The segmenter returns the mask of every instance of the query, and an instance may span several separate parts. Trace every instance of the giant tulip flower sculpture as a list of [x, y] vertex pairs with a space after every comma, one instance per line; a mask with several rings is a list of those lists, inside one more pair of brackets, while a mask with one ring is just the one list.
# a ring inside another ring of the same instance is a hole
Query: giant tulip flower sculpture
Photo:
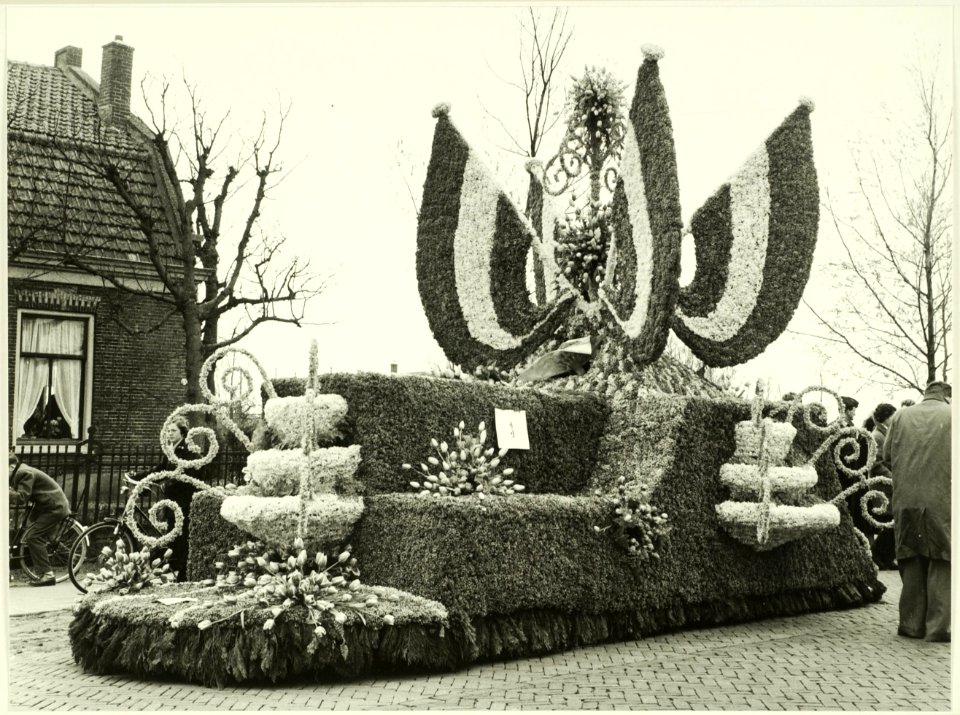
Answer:
[[[724, 185], [694, 214], [688, 231], [693, 235], [697, 265], [692, 283], [680, 289], [680, 249], [683, 229], [672, 127], [658, 64], [663, 52], [648, 45], [638, 72], [610, 214], [611, 239], [603, 280], [595, 298], [582, 295], [557, 268], [555, 224], [547, 220], [539, 232], [505, 194], [450, 119], [449, 105], [439, 105], [433, 112], [437, 119], [419, 219], [416, 266], [421, 298], [433, 334], [449, 359], [471, 371], [482, 364], [510, 368], [524, 360], [552, 335], [573, 310], [600, 322], [641, 366], [661, 356], [671, 328], [707, 366], [735, 365], [755, 357], [783, 332], [796, 309], [809, 276], [817, 233], [819, 200], [810, 129], [811, 102], [804, 100]], [[527, 255], [532, 249], [556, 284], [552, 298], [540, 306], [530, 299], [526, 283]]]

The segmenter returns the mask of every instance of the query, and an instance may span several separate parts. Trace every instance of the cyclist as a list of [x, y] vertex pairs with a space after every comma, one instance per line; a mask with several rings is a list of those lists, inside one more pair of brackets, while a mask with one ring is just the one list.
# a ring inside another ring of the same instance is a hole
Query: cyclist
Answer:
[[65, 494], [53, 478], [38, 469], [23, 464], [15, 454], [11, 452], [9, 458], [9, 490], [11, 503], [34, 503], [33, 518], [24, 536], [24, 542], [29, 550], [36, 572], [40, 574], [39, 578], [31, 582], [31, 586], [51, 586], [56, 584], [56, 579], [51, 567], [47, 544], [61, 522], [69, 515], [70, 506]]

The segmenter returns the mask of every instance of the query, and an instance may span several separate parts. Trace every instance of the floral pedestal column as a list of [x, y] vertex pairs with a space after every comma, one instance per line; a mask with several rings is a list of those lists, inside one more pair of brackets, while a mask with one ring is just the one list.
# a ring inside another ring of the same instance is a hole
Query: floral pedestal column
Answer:
[[785, 466], [785, 458], [796, 435], [793, 425], [759, 417], [759, 404], [755, 404], [753, 419], [737, 423], [735, 430], [736, 450], [732, 461], [721, 466], [721, 482], [730, 489], [731, 499], [715, 506], [722, 527], [736, 539], [760, 551], [770, 550], [788, 542], [838, 527], [841, 517], [836, 506], [830, 503], [815, 503], [816, 498], [809, 492], [817, 483], [817, 474], [813, 465]]

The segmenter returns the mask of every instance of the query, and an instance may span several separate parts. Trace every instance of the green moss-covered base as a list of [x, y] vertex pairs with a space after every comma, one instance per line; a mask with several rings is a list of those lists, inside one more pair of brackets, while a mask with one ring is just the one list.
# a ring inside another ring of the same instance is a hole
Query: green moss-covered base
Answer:
[[681, 629], [710, 627], [775, 617], [800, 615], [804, 613], [855, 607], [879, 601], [886, 589], [880, 581], [847, 583], [833, 588], [817, 588], [781, 593], [766, 597], [739, 598], [696, 604], [675, 603], [652, 611], [625, 611], [594, 614], [536, 610], [502, 616], [476, 617], [468, 620], [451, 615], [452, 626], [457, 632], [457, 640], [467, 644], [471, 659], [480, 661], [516, 657], [529, 657], [598, 643], [638, 639]]
[[[881, 583], [852, 582], [830, 589], [809, 589], [759, 598], [745, 598], [699, 604], [676, 604], [649, 612], [617, 612], [593, 614], [535, 610], [508, 615], [472, 617], [451, 614], [448, 624], [423, 618], [423, 598], [394, 609], [399, 614], [396, 626], [367, 626], [355, 621], [345, 625], [343, 642], [328, 637], [313, 653], [308, 651], [312, 627], [293, 618], [279, 620], [272, 631], [262, 630], [262, 618], [251, 617], [242, 628], [238, 621], [201, 631], [193, 625], [172, 629], [167, 619], [175, 608], [129, 596], [112, 602], [107, 609], [97, 604], [113, 596], [88, 596], [79, 609], [69, 629], [75, 660], [88, 672], [99, 674], [126, 673], [150, 678], [166, 677], [220, 687], [227, 684], [304, 679], [326, 681], [384, 672], [449, 670], [477, 661], [530, 656], [610, 641], [629, 640], [682, 628], [699, 627], [856, 606], [877, 601], [885, 590]], [[167, 589], [188, 588], [193, 584], [178, 584]]]
[[[69, 630], [74, 659], [85, 671], [98, 674], [125, 673], [147, 677], [166, 677], [218, 687], [232, 683], [278, 681], [299, 677], [315, 679], [345, 678], [376, 671], [445, 669], [464, 661], [466, 648], [449, 633], [446, 610], [439, 604], [404, 593], [397, 602], [383, 602], [381, 607], [366, 612], [365, 621], [349, 610], [340, 635], [331, 617], [323, 624], [328, 634], [312, 649], [314, 625], [306, 621], [306, 610], [296, 606], [277, 618], [272, 630], [263, 630], [264, 621], [273, 614], [258, 608], [246, 613], [243, 623], [238, 616], [201, 630], [196, 624], [203, 619], [218, 620], [237, 608], [218, 600], [210, 606], [187, 610], [193, 603], [162, 604], [156, 598], [186, 596], [198, 598], [197, 605], [215, 596], [195, 583], [173, 584], [136, 595], [119, 597], [111, 593], [89, 595], [79, 604]], [[389, 611], [396, 623], [387, 626], [382, 616]], [[179, 612], [177, 629], [170, 625], [170, 617]]]

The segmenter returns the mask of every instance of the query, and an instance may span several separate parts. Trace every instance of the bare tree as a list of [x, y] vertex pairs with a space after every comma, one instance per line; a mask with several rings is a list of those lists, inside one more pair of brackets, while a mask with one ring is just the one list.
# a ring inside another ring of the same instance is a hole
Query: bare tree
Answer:
[[555, 8], [550, 21], [545, 23], [538, 10], [528, 6], [526, 16], [519, 19], [521, 34], [518, 53], [520, 72], [520, 82], [498, 76], [501, 80], [521, 93], [524, 101], [526, 137], [520, 139], [503, 120], [485, 108], [487, 112], [500, 126], [510, 142], [510, 146], [500, 146], [503, 150], [530, 158], [536, 157], [544, 137], [561, 119], [563, 99], [557, 99], [557, 87], [555, 77], [572, 36], [572, 29], [567, 29], [567, 13], [565, 9]]
[[[149, 145], [172, 200], [172, 216], [163, 221], [143, 189], [130, 155], [106, 148], [111, 129], [100, 127], [99, 142], [58, 141], [58, 148], [74, 174], [69, 185], [79, 188], [86, 183], [112, 188], [130, 214], [127, 218], [147, 247], [148, 279], [134, 279], [96, 259], [96, 253], [121, 236], [93, 241], [60, 240], [62, 263], [98, 277], [121, 295], [144, 295], [169, 306], [168, 315], [179, 315], [185, 335], [186, 400], [193, 402], [200, 400], [200, 369], [204, 360], [217, 349], [237, 343], [265, 322], [279, 322], [302, 326], [306, 303], [325, 287], [305, 259], [284, 257], [285, 235], [264, 229], [261, 217], [265, 205], [284, 176], [278, 153], [289, 107], [280, 109], [272, 129], [265, 113], [258, 131], [230, 161], [225, 159], [232, 138], [227, 129], [228, 114], [211, 121], [195, 87], [184, 81], [189, 116], [184, 129], [167, 126], [170, 85], [164, 81], [156, 107], [147, 101], [152, 122]], [[51, 211], [41, 226], [44, 235], [53, 237], [60, 231], [78, 232], [69, 219], [69, 197], [65, 197], [59, 218]], [[29, 243], [32, 237], [23, 235], [18, 245]], [[228, 323], [233, 326], [228, 335], [221, 334]], [[122, 310], [116, 313], [122, 325]]]
[[[501, 80], [518, 91], [523, 98], [525, 136], [519, 136], [508, 127], [507, 123], [484, 106], [484, 110], [500, 126], [509, 143], [499, 147], [505, 151], [532, 159], [537, 157], [545, 135], [551, 131], [562, 118], [563, 101], [562, 90], [556, 76], [574, 31], [567, 26], [567, 10], [556, 7], [549, 21], [544, 20], [539, 11], [529, 6], [526, 14], [519, 19], [521, 34], [518, 52], [520, 79], [516, 81], [497, 75]], [[528, 185], [525, 212], [537, 226], [542, 222], [543, 190], [541, 183], [531, 173], [528, 178]], [[542, 262], [533, 260], [536, 296], [538, 303], [543, 304], [547, 298]]]
[[804, 300], [827, 333], [821, 338], [852, 353], [869, 378], [890, 387], [907, 387], [922, 391], [929, 380], [949, 378], [952, 325], [952, 285], [951, 281], [952, 241], [952, 106], [949, 84], [939, 84], [937, 72], [914, 69], [917, 111], [899, 133], [896, 143], [880, 152], [874, 147], [869, 158], [855, 158], [857, 195], [864, 212], [859, 215], [845, 215], [828, 193], [825, 207], [843, 248], [843, 257], [834, 266], [841, 297], [830, 310], [817, 310]]

